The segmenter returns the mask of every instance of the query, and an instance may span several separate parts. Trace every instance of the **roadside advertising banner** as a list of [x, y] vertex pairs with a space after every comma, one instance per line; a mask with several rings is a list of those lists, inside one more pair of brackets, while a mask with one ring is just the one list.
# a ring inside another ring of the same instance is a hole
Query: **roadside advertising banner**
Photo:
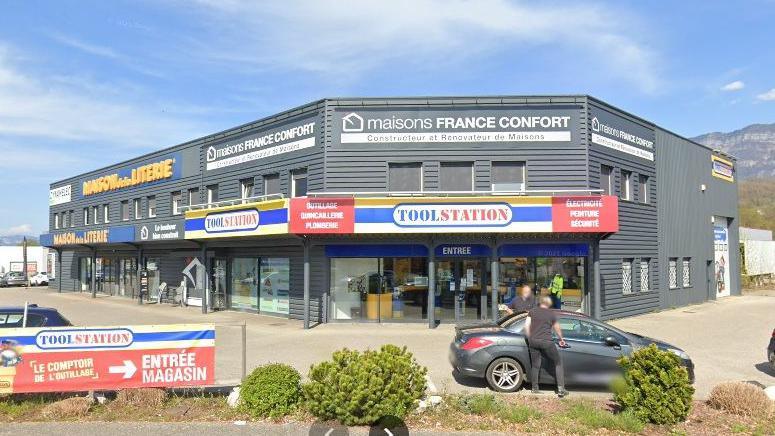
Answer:
[[0, 333], [0, 393], [64, 392], [149, 387], [184, 387], [214, 384], [215, 350], [215, 325], [181, 324], [112, 327], [71, 327], [3, 329]]

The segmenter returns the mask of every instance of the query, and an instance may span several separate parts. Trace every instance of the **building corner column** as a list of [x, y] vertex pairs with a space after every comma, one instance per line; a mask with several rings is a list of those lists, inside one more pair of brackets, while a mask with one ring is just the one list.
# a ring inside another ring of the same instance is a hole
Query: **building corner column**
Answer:
[[57, 261], [57, 281], [58, 293], [62, 293], [62, 254], [63, 250], [61, 249], [57, 249], [55, 250]]
[[143, 304], [142, 284], [142, 270], [144, 269], [143, 260], [143, 251], [141, 247], [138, 247], [137, 252], [136, 274], [137, 276], [136, 280], [137, 286], [137, 292], [138, 304]]
[[602, 296], [600, 270], [600, 238], [595, 238], [592, 244], [593, 256], [593, 318], [600, 319], [602, 307]]
[[310, 329], [310, 243], [308, 237], [302, 235], [303, 253], [303, 297], [304, 301], [303, 306], [303, 329]]
[[427, 310], [428, 324], [429, 328], [435, 328], [436, 324], [435, 319], [435, 294], [436, 282], [435, 271], [436, 273], [435, 264], [435, 249], [433, 239], [431, 239], [429, 245], [428, 270]]
[[96, 284], [97, 266], [96, 261], [97, 257], [96, 252], [96, 248], [92, 248], [91, 267], [91, 293], [92, 298], [96, 298]]
[[202, 302], [201, 306], [203, 315], [208, 313], [209, 296], [208, 287], [209, 282], [208, 278], [209, 274], [208, 261], [206, 248], [206, 243], [202, 242], [200, 249], [201, 250], [200, 255], [202, 259], [202, 267], [204, 271], [202, 275], [203, 279], [201, 284], [202, 288]]
[[499, 276], [499, 261], [497, 251], [497, 238], [493, 238], [490, 257], [491, 261], [491, 276], [490, 280], [491, 284], [491, 312], [492, 320], [495, 321], [498, 319], [498, 310]]

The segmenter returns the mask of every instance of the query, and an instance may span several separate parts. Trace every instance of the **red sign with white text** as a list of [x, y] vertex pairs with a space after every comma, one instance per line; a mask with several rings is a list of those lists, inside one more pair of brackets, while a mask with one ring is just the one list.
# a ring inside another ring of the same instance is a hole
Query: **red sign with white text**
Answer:
[[614, 196], [574, 196], [572, 197], [552, 197], [552, 231], [572, 233], [590, 232], [603, 233], [615, 232], [619, 231], [618, 214], [618, 198]]
[[177, 387], [213, 385], [215, 378], [214, 326], [188, 325], [78, 328], [73, 327], [4, 329], [0, 332], [0, 393], [45, 392], [64, 392], [149, 387]]
[[291, 198], [290, 203], [289, 229], [291, 233], [302, 234], [342, 234], [354, 232], [354, 198]]

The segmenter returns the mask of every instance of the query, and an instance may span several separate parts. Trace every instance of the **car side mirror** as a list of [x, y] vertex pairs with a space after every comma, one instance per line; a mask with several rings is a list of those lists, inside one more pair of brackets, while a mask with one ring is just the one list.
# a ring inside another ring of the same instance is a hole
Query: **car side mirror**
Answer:
[[620, 347], [620, 345], [618, 341], [613, 337], [611, 336], [609, 336], [604, 339], [605, 344], [612, 347]]

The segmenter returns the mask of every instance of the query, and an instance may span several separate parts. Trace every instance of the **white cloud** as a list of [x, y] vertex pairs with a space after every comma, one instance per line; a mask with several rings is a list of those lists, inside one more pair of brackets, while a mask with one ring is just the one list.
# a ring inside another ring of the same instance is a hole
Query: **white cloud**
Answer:
[[758, 95], [757, 96], [756, 98], [763, 101], [775, 101], [775, 88], [773, 88], [766, 92]]
[[637, 86], [645, 92], [657, 92], [662, 84], [656, 68], [659, 63], [655, 53], [632, 37], [638, 18], [627, 17], [625, 12], [607, 7], [561, 3], [554, 5], [529, 4], [502, 0], [404, 0], [382, 1], [301, 0], [277, 2], [244, 2], [233, 0], [198, 0], [203, 9], [198, 11], [202, 21], [210, 30], [196, 48], [197, 52], [205, 54], [215, 62], [229, 62], [260, 69], [298, 69], [336, 75], [363, 75], [391, 62], [425, 65], [454, 62], [462, 64], [476, 56], [486, 55], [512, 57], [537, 56], [541, 48], [550, 51], [560, 47], [607, 72], [614, 72], [619, 79]]
[[720, 88], [721, 91], [737, 91], [741, 90], [745, 87], [745, 83], [743, 81], [737, 80], [736, 80], [725, 85]]
[[117, 59], [121, 56], [111, 48], [98, 45], [82, 41], [67, 35], [65, 35], [58, 33], [54, 33], [50, 36], [55, 40], [69, 47], [94, 55], [113, 59]]
[[[157, 149], [206, 132], [207, 127], [186, 118], [166, 113], [160, 108], [163, 104], [144, 94], [142, 89], [130, 84], [96, 82], [89, 77], [56, 76], [31, 73], [14, 63], [10, 48], [0, 44], [0, 136], [44, 139], [62, 141], [91, 142], [129, 147], [144, 147]], [[27, 144], [19, 140], [20, 150], [24, 150]]]
[[28, 224], [22, 224], [14, 226], [8, 228], [0, 229], [0, 236], [9, 236], [24, 235], [28, 235], [33, 233], [32, 225]]

